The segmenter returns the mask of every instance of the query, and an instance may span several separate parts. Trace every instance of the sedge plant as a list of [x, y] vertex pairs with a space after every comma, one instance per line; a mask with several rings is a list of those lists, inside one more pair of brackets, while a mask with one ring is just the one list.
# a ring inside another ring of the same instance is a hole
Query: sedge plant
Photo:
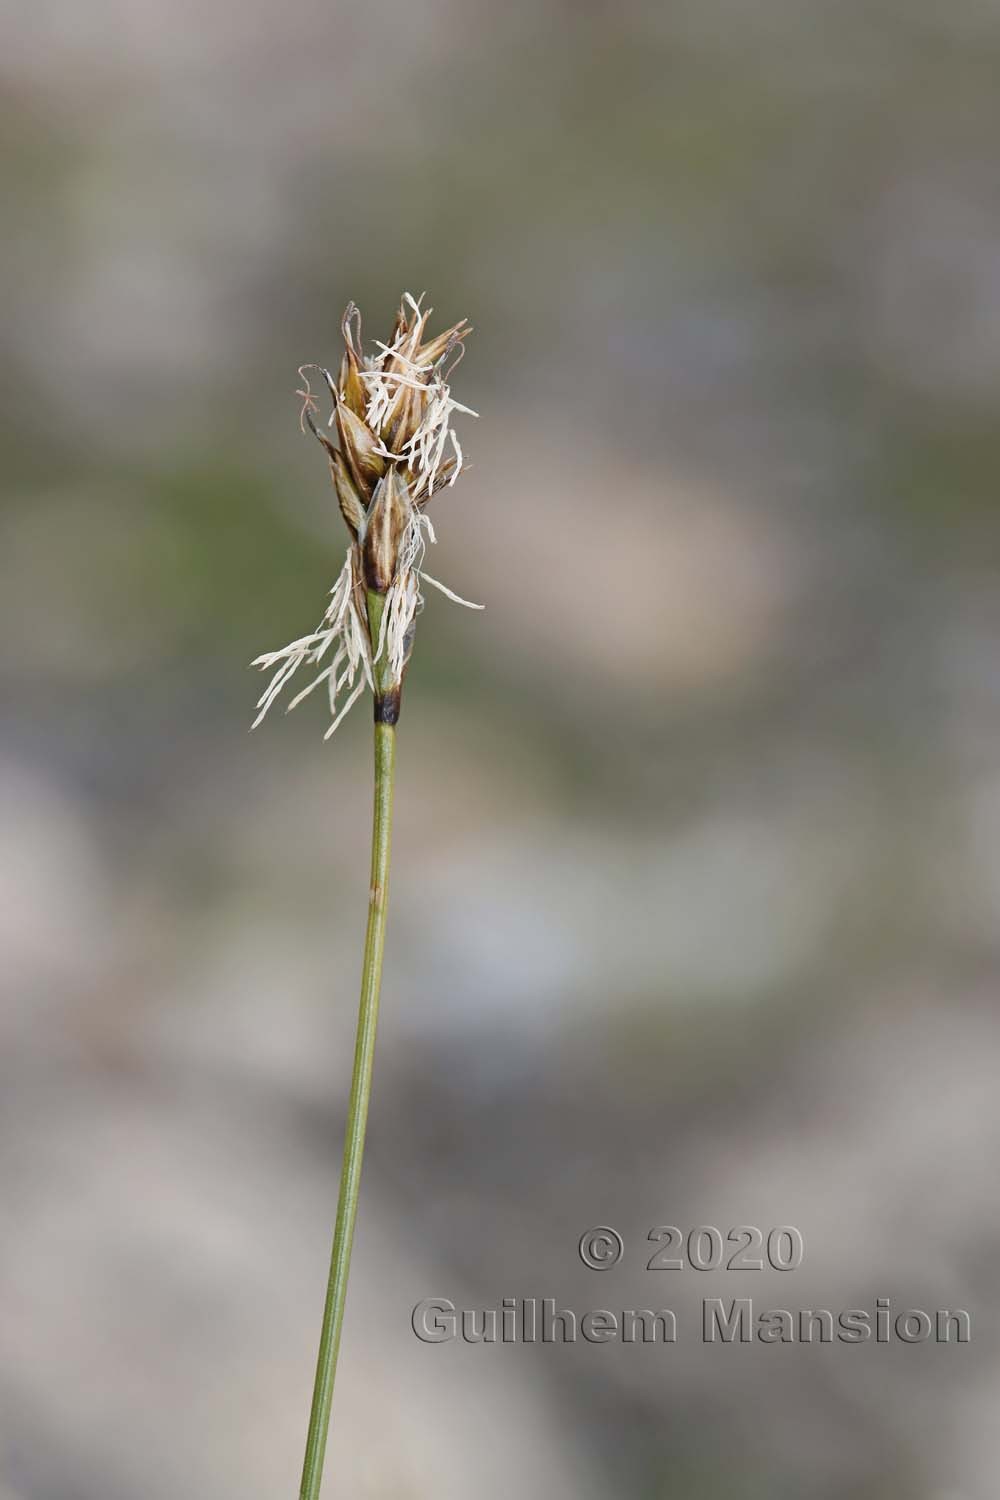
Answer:
[[[274, 672], [258, 704], [256, 726], [301, 667], [319, 670], [288, 705], [289, 710], [324, 683], [330, 712], [329, 738], [366, 688], [374, 701], [374, 798], [370, 885], [358, 1021], [334, 1237], [299, 1500], [319, 1500], [356, 1218], [371, 1087], [386, 926], [397, 731], [403, 682], [427, 583], [461, 604], [469, 604], [423, 571], [424, 553], [436, 537], [425, 507], [437, 491], [457, 480], [463, 465], [462, 448], [451, 424], [454, 413], [476, 414], [452, 399], [449, 381], [470, 330], [465, 320], [431, 338], [426, 333], [430, 310], [406, 294], [387, 342], [377, 342], [374, 353], [363, 353], [359, 311], [350, 303], [342, 321], [344, 352], [337, 377], [323, 366], [302, 366], [302, 421], [325, 448], [339, 507], [350, 536], [347, 555], [317, 630], [255, 660], [255, 666]], [[328, 422], [321, 423], [308, 372], [322, 376], [333, 404]]]

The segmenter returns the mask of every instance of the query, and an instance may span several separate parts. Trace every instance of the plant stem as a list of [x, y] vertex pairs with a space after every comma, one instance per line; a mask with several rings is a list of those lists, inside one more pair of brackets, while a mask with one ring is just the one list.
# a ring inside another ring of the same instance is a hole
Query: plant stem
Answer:
[[370, 891], [357, 1032], [334, 1238], [299, 1500], [319, 1500], [359, 1194], [375, 1044], [385, 936], [393, 802], [396, 732], [392, 724], [376, 722], [374, 733], [374, 802]]

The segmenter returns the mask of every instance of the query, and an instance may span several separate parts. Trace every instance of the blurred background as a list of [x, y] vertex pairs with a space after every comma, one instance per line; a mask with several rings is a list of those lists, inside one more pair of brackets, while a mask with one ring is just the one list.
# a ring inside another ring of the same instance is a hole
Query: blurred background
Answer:
[[[390, 933], [371, 1134], [328, 1470], [330, 1496], [709, 1500], [993, 1500], [1000, 1489], [1000, 1345], [996, 1339], [1000, 913], [1000, 253], [1000, 10], [988, 0], [505, 0], [371, 0], [364, 6], [264, 0], [38, 0], [4, 9], [1, 600], [5, 711], [0, 751], [2, 824], [0, 1497], [4, 1500], [258, 1500], [296, 1493], [339, 1169], [368, 879], [370, 705], [359, 706], [329, 744], [319, 697], [247, 734], [262, 681], [246, 663], [315, 626], [346, 546], [321, 453], [298, 432], [297, 365], [338, 359], [341, 308], [359, 302], [367, 338], [386, 337], [401, 291], [427, 292], [440, 328], [466, 314], [477, 328], [455, 382], [469, 472], [435, 501], [433, 574], [487, 609], [473, 616], [431, 592], [404, 696]], [[696, 1337], [699, 1299], [748, 1295], [760, 1306], [968, 1308], [974, 1342], [957, 1346], [707, 1347]], [[421, 1345], [409, 1327], [412, 1304], [431, 1295], [476, 1309], [535, 1295], [578, 1309], [673, 1306], [686, 1333], [675, 1347]], [[646, 1272], [650, 1227], [796, 1224], [806, 1257], [794, 1274]], [[596, 1223], [620, 1229], [626, 1257], [603, 1276], [579, 1264], [578, 1236]]]

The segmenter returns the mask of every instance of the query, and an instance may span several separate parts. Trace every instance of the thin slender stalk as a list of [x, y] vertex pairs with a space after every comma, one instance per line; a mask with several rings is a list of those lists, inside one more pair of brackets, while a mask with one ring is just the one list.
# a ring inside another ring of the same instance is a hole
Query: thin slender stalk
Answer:
[[343, 1320], [360, 1184], [372, 1075], [384, 947], [390, 860], [396, 737], [394, 725], [376, 721], [374, 735], [374, 802], [370, 891], [357, 1032], [334, 1238], [299, 1500], [319, 1500], [335, 1376]]

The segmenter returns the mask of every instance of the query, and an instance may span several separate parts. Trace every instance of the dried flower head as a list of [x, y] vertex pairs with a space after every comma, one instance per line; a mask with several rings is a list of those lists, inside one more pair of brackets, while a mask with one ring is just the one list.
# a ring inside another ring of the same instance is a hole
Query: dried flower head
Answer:
[[[352, 540], [322, 621], [315, 632], [254, 660], [255, 667], [276, 669], [259, 703], [254, 728], [301, 665], [325, 667], [288, 705], [289, 710], [321, 683], [326, 682], [332, 720], [325, 737], [330, 736], [367, 685], [374, 691], [376, 720], [393, 724], [398, 716], [402, 681], [412, 648], [416, 615], [423, 606], [421, 583], [430, 583], [458, 603], [478, 609], [429, 576], [422, 567], [426, 545], [437, 540], [424, 508], [436, 491], [455, 482], [463, 466], [462, 448], [450, 422], [455, 412], [477, 415], [453, 399], [447, 379], [462, 355], [469, 328], [465, 320], [433, 338], [425, 336], [430, 311], [406, 293], [388, 343], [378, 342], [373, 356], [362, 353], [360, 315], [352, 302], [341, 321], [345, 348], [337, 379], [325, 367], [303, 366], [302, 419], [326, 450], [337, 500]], [[317, 404], [306, 372], [314, 368], [323, 376], [334, 406], [326, 427], [316, 424]]]

